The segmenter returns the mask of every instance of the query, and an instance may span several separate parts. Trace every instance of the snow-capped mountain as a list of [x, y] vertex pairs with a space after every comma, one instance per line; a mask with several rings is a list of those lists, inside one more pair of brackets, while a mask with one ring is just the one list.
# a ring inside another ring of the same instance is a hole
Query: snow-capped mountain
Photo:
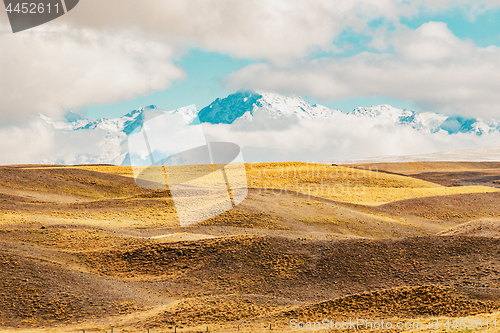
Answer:
[[[291, 117], [295, 116], [299, 119], [315, 119], [339, 117], [346, 115], [339, 110], [333, 110], [321, 105], [311, 105], [301, 97], [295, 96], [284, 96], [272, 93], [246, 91], [236, 93], [222, 99], [217, 99], [198, 113], [199, 118], [201, 122], [216, 124], [231, 124], [237, 119], [251, 121], [258, 113], [266, 113], [270, 118]], [[500, 131], [500, 123], [492, 118], [488, 120], [449, 116], [432, 112], [419, 112], [400, 109], [387, 105], [378, 105], [376, 106], [356, 108], [347, 115], [351, 116], [376, 118], [382, 120], [387, 120], [397, 124], [409, 126], [428, 133], [434, 133], [443, 131], [449, 134], [462, 133], [474, 133], [478, 135]]]
[[246, 91], [233, 94], [223, 99], [218, 98], [208, 106], [202, 109], [198, 115], [201, 122], [216, 124], [222, 123], [227, 124], [233, 123], [236, 119], [241, 118], [248, 120], [252, 120], [255, 115], [259, 113], [265, 113], [272, 118], [287, 117], [291, 117], [295, 116], [300, 119], [315, 119], [332, 117], [343, 113], [339, 110], [332, 110], [326, 107], [319, 105], [311, 105], [301, 97], [295, 96], [283, 96], [272, 93]]
[[493, 119], [488, 120], [469, 118], [449, 116], [431, 112], [418, 112], [407, 110], [398, 109], [388, 105], [379, 105], [365, 108], [357, 108], [348, 114], [360, 117], [369, 117], [382, 119], [385, 118], [402, 125], [407, 125], [411, 126], [415, 129], [424, 131], [428, 133], [435, 133], [441, 131], [447, 132], [448, 134], [463, 133], [474, 133], [478, 135], [500, 131], [499, 122]]
[[[192, 107], [181, 108], [170, 112], [178, 113], [190, 124], [197, 118], [203, 123], [215, 124], [233, 124], [237, 119], [240, 129], [242, 124], [253, 123], [252, 130], [263, 125], [262, 120], [265, 119], [266, 131], [273, 130], [273, 121], [295, 119], [291, 123], [303, 128], [315, 126], [312, 132], [303, 133], [298, 142], [305, 142], [306, 137], [321, 136], [314, 140], [323, 141], [325, 135], [333, 137], [324, 141], [332, 145], [344, 144], [355, 141], [364, 136], [368, 137], [372, 127], [390, 128], [393, 133], [398, 128], [404, 131], [425, 134], [427, 139], [438, 136], [442, 142], [450, 142], [457, 138], [457, 150], [463, 147], [464, 138], [455, 134], [469, 134], [468, 138], [479, 138], [488, 134], [497, 134], [500, 138], [500, 123], [494, 119], [478, 119], [448, 116], [431, 112], [418, 112], [395, 108], [389, 105], [382, 105], [358, 108], [347, 114], [337, 110], [333, 110], [321, 105], [312, 105], [299, 96], [284, 96], [272, 93], [248, 91], [242, 91], [216, 100], [198, 112]], [[78, 163], [107, 163], [118, 164], [127, 163], [128, 148], [127, 143], [128, 136], [135, 129], [142, 126], [146, 121], [166, 112], [151, 105], [133, 111], [119, 118], [113, 119], [100, 118], [94, 121], [76, 113], [68, 113], [63, 120], [54, 120], [40, 115], [41, 120], [70, 142], [81, 140], [74, 138], [93, 137], [92, 146], [86, 150], [68, 148], [69, 143], [61, 149], [61, 156], [55, 156], [42, 162], [47, 163], [73, 164]], [[263, 139], [258, 135], [248, 140], [253, 143]], [[334, 126], [336, 130], [327, 130], [324, 126]], [[339, 151], [340, 146], [332, 148], [332, 152]], [[239, 135], [234, 132], [223, 132], [230, 135]], [[233, 136], [227, 140], [235, 140], [239, 137]], [[356, 129], [360, 124], [364, 130]], [[442, 138], [449, 136], [449, 140]], [[396, 152], [400, 154], [401, 148]], [[487, 140], [477, 139], [482, 142]], [[258, 116], [264, 114], [264, 118]]]
[[[65, 147], [61, 150], [61, 155], [54, 155], [36, 163], [57, 164], [114, 164], [119, 165], [127, 161], [128, 153], [127, 139], [134, 129], [142, 127], [145, 122], [165, 112], [167, 112], [159, 109], [155, 106], [151, 105], [133, 111], [119, 118], [113, 119], [109, 119], [103, 118], [95, 120], [87, 119], [83, 115], [72, 112], [68, 112], [63, 120], [54, 120], [48, 117], [42, 115], [38, 116], [47, 124], [53, 127], [58, 135], [64, 137], [66, 141], [78, 140], [82, 137], [86, 138], [86, 147], [82, 149], [84, 145], [81, 141], [78, 141], [79, 145], [78, 149], [72, 149]], [[180, 114], [188, 123], [196, 117], [197, 113], [194, 107], [190, 107], [180, 108], [170, 112]]]
[[[64, 120], [55, 121], [46, 116], [40, 115], [42, 119], [59, 130], [69, 131], [84, 130], [103, 130], [112, 133], [122, 133], [129, 135], [134, 129], [143, 125], [146, 121], [166, 112], [157, 108], [156, 106], [151, 105], [133, 111], [119, 118], [111, 119], [102, 118], [95, 120], [90, 120], [79, 114], [71, 112], [67, 114]], [[170, 111], [166, 111], [181, 114], [186, 119], [191, 120], [195, 118], [198, 112], [192, 107], [185, 107]]]
[[414, 111], [398, 109], [388, 105], [377, 105], [379, 106], [366, 107], [354, 109], [350, 114], [351, 115], [359, 117], [369, 117], [373, 118], [386, 119], [399, 124], [412, 126], [413, 128], [431, 133], [439, 132], [442, 123], [448, 118], [447, 116], [429, 112], [422, 113], [418, 113]]

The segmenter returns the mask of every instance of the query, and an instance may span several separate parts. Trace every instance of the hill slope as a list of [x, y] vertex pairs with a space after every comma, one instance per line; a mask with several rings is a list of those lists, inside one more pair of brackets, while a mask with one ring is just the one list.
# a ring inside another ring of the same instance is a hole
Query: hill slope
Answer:
[[[399, 200], [380, 205], [361, 205], [358, 198], [343, 194], [337, 202], [323, 193], [309, 194], [309, 185], [341, 185], [347, 188], [359, 185], [394, 193], [410, 187], [427, 193], [448, 187], [413, 177], [344, 167], [296, 163], [248, 164], [249, 195], [241, 204], [229, 211], [199, 224], [181, 228], [177, 222], [174, 201], [169, 191], [144, 190], [135, 185], [130, 168], [93, 165], [67, 167], [30, 165], [0, 168], [0, 330], [35, 332], [46, 330], [53, 332], [112, 331], [144, 332], [148, 329], [169, 330], [234, 332], [240, 325], [243, 332], [269, 331], [269, 324], [275, 331], [288, 330], [291, 317], [317, 319], [351, 317], [353, 313], [368, 318], [393, 318], [424, 321], [434, 316], [490, 318], [497, 315], [500, 298], [500, 240], [494, 232], [498, 222], [499, 192], [454, 194]], [[426, 172], [442, 172], [444, 180], [452, 172], [484, 172], [495, 169], [492, 165], [426, 165]], [[422, 166], [415, 166], [413, 175], [421, 175]], [[394, 171], [408, 167], [392, 165]], [[467, 186], [454, 186], [462, 191]]]

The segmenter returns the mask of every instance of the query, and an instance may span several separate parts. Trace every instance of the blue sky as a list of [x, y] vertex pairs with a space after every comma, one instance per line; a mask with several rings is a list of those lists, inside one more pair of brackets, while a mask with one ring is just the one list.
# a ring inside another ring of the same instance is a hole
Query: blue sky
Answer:
[[186, 79], [177, 80], [173, 82], [172, 87], [164, 90], [118, 103], [102, 105], [90, 105], [85, 107], [80, 111], [88, 117], [92, 119], [103, 118], [117, 118], [131, 111], [147, 105], [155, 105], [159, 108], [165, 110], [170, 110], [195, 104], [198, 110], [208, 105], [218, 97], [223, 98], [234, 91], [226, 89], [221, 85], [221, 80], [233, 71], [243, 68], [253, 61], [245, 59], [236, 59], [224, 54], [212, 52], [207, 52], [200, 49], [192, 49], [185, 55], [175, 61], [176, 65], [182, 68], [186, 73]]
[[[307, 101], [348, 112], [357, 107], [385, 104], [422, 112], [427, 111], [465, 118], [500, 119], [500, 0], [307, 0], [244, 0], [150, 0], [142, 2], [139, 9], [136, 0], [85, 0], [66, 15], [30, 30], [12, 34], [6, 12], [0, 10], [0, 127], [0, 148], [4, 163], [28, 163], [47, 160], [55, 155], [76, 155], [75, 150], [86, 152], [92, 148], [90, 138], [61, 139], [60, 129], [45, 119], [62, 120], [69, 110], [83, 113], [90, 118], [117, 118], [143, 106], [155, 105], [166, 111], [195, 104], [199, 109], [238, 90], [256, 90], [303, 96]], [[423, 151], [472, 147], [470, 138], [448, 145], [447, 138], [436, 146], [432, 140], [418, 142]], [[414, 146], [418, 140], [396, 142], [381, 132], [379, 142], [369, 139], [375, 149], [394, 143], [401, 145], [388, 153], [405, 154], [408, 141]], [[363, 131], [355, 138], [364, 148]], [[331, 128], [322, 128], [327, 136]]]
[[[96, 11], [103, 4], [98, 0], [87, 0], [63, 17], [22, 33], [0, 35], [0, 73], [3, 79], [0, 96], [4, 106], [0, 116], [3, 125], [27, 123], [30, 116], [41, 114], [60, 119], [68, 110], [81, 112], [90, 118], [116, 118], [142, 106], [151, 105], [167, 110], [194, 104], [200, 109], [215, 100], [242, 89], [247, 89], [299, 95], [311, 102], [348, 112], [357, 107], [384, 104], [420, 111], [431, 111], [458, 116], [499, 118], [500, 61], [500, 0], [392, 0], [384, 1], [360, 0], [349, 2], [343, 0], [273, 1], [187, 0], [180, 2], [172, 0], [150, 0], [137, 9], [133, 0], [106, 0], [106, 10]], [[0, 30], [9, 30], [6, 14], [0, 10]], [[121, 12], [109, 10], [120, 5]]]
[[[236, 91], [224, 86], [223, 80], [226, 76], [260, 60], [232, 56], [226, 53], [209, 51], [198, 48], [191, 48], [173, 62], [185, 72], [185, 78], [173, 81], [172, 86], [166, 89], [116, 103], [96, 105], [87, 105], [79, 110], [88, 117], [95, 119], [103, 117], [108, 118], [119, 117], [128, 112], [146, 105], [155, 105], [161, 109], [168, 110], [194, 104], [200, 109], [206, 106], [217, 98], [222, 98]], [[498, 46], [500, 42], [500, 9], [487, 10], [481, 13], [472, 13], [462, 8], [453, 8], [448, 10], [431, 14], [422, 14], [411, 18], [401, 17], [399, 24], [414, 30], [428, 22], [444, 22], [452, 33], [457, 37], [463, 40], [469, 40], [479, 47]], [[342, 50], [333, 52], [310, 52], [305, 58], [312, 60], [324, 58], [348, 58], [364, 52], [383, 54], [394, 52], [390, 48], [385, 50], [377, 50], [370, 46], [371, 36], [364, 31], [357, 32], [348, 27], [331, 42]], [[322, 104], [334, 109], [339, 109], [348, 112], [359, 106], [368, 106], [382, 104], [389, 104], [396, 107], [422, 111], [422, 107], [410, 99], [405, 99], [387, 95], [374, 95], [332, 99], [317, 97], [307, 94], [301, 94], [308, 102]], [[395, 30], [394, 22], [384, 19], [377, 19], [366, 23], [372, 30], [384, 26], [389, 34]]]
[[492, 45], [500, 46], [500, 11], [497, 9], [491, 9], [472, 17], [462, 10], [456, 8], [446, 12], [433, 15], [423, 15], [410, 19], [402, 19], [401, 22], [411, 28], [415, 29], [427, 22], [432, 21], [445, 22], [450, 30], [458, 37], [462, 39], [469, 39], [473, 41], [476, 46], [486, 47]]

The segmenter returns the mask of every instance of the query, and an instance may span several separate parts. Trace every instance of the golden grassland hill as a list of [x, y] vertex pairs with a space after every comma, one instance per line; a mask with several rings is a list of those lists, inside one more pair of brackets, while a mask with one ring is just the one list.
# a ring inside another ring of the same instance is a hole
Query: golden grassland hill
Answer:
[[438, 234], [440, 235], [447, 236], [474, 236], [479, 237], [500, 238], [500, 221], [496, 219], [482, 219], [464, 223], [452, 228], [446, 230]]
[[[418, 197], [444, 195], [463, 193], [481, 193], [497, 191], [493, 188], [477, 186], [464, 186], [460, 188], [449, 188], [432, 183], [398, 175], [377, 172], [375, 168], [356, 169], [351, 167], [293, 162], [283, 163], [259, 163], [246, 165], [248, 185], [250, 187], [273, 189], [282, 192], [286, 191], [303, 193], [303, 194], [321, 197], [337, 201], [368, 205], [377, 205], [394, 201]], [[93, 176], [99, 173], [104, 173], [110, 176], [122, 176], [133, 177], [132, 167], [96, 166], [78, 166], [72, 168]], [[77, 181], [81, 178], [75, 178], [71, 169], [51, 167], [53, 168], [35, 168], [23, 169], [23, 172], [40, 172], [56, 174], [64, 173], [64, 177], [69, 181]], [[72, 191], [80, 194], [78, 190]]]
[[[399, 316], [470, 315], [495, 311], [500, 295], [500, 244], [494, 233], [499, 215], [500, 194], [493, 187], [473, 186], [448, 187], [436, 181], [344, 167], [290, 162], [245, 165], [250, 189], [248, 198], [236, 208], [198, 225], [180, 230], [169, 190], [145, 190], [135, 185], [131, 167], [101, 166], [20, 166], [0, 167], [0, 321], [2, 327], [25, 328], [29, 332], [44, 325], [54, 332], [110, 330], [110, 323], [124, 316], [130, 321], [119, 327], [121, 331], [144, 331], [145, 327], [164, 329], [179, 325], [186, 331], [205, 331], [205, 325], [232, 333], [239, 322], [249, 332], [268, 331], [269, 323], [286, 323], [291, 315], [311, 316], [316, 313], [341, 316], [353, 313], [374, 317]], [[415, 167], [416, 173], [439, 172], [491, 172], [495, 167], [489, 164], [465, 165], [426, 164], [427, 170]], [[348, 192], [327, 192], [328, 186], [347, 189], [365, 188], [365, 199]], [[193, 239], [179, 241], [181, 231]], [[442, 232], [439, 236], [414, 237]], [[326, 185], [322, 191], [314, 192], [320, 185]], [[279, 189], [289, 189], [288, 196]]]
[[[458, 224], [480, 218], [495, 218], [500, 216], [497, 208], [500, 203], [500, 196], [497, 192], [485, 193], [463, 193], [471, 190], [488, 191], [497, 189], [482, 187], [457, 187], [451, 188], [404, 176], [386, 174], [379, 172], [334, 166], [291, 162], [277, 163], [247, 164], [248, 185], [258, 187], [250, 190], [247, 199], [235, 209], [205, 221], [198, 226], [197, 233], [213, 232], [212, 227], [219, 227], [219, 233], [224, 233], [223, 228], [236, 228], [245, 229], [278, 231], [282, 234], [298, 237], [294, 232], [304, 233], [305, 237], [331, 238], [346, 237], [371, 237], [375, 238], [420, 236], [438, 233]], [[0, 181], [4, 182], [0, 189], [0, 222], [6, 226], [20, 224], [56, 225], [62, 224], [132, 228], [161, 228], [174, 229], [179, 227], [173, 200], [169, 190], [148, 190], [139, 188], [134, 181], [131, 167], [105, 166], [21, 166], [0, 168]], [[363, 188], [364, 195], [360, 196], [351, 190]], [[326, 185], [324, 193], [315, 193], [322, 185]], [[462, 194], [431, 196], [457, 191]], [[334, 193], [332, 189], [345, 189]]]
[[[284, 322], [293, 315], [308, 314], [317, 310], [328, 314], [337, 308], [377, 317], [401, 312], [407, 316], [430, 313], [428, 305], [436, 301], [435, 314], [452, 315], [450, 311], [457, 311], [461, 315], [478, 313], [483, 305], [485, 313], [495, 310], [493, 302], [500, 300], [500, 244], [498, 239], [474, 237], [424, 237], [389, 240], [354, 239], [331, 241], [314, 241], [294, 240], [278, 237], [239, 236], [156, 244], [153, 240], [129, 240], [105, 230], [48, 229], [3, 231], [0, 244], [11, 243], [0, 251], [3, 290], [0, 296], [2, 326], [36, 327], [57, 323], [96, 322], [125, 313], [134, 313], [138, 319], [125, 328], [129, 331], [147, 327], [168, 328], [173, 326], [218, 325], [237, 321], [250, 326], [249, 320], [257, 320], [256, 328], [262, 322]], [[163, 299], [178, 300], [155, 314], [141, 316], [137, 311], [149, 305], [139, 295], [145, 293]], [[42, 250], [48, 253], [69, 253], [75, 262], [36, 259]], [[455, 288], [421, 287], [430, 284]], [[380, 291], [394, 287], [404, 287], [394, 291]], [[352, 295], [365, 292], [370, 294]]]
[[[401, 176], [385, 175], [364, 170], [360, 175], [356, 169], [301, 163], [247, 164], [249, 186], [261, 186], [267, 190], [260, 188], [251, 190], [248, 198], [237, 208], [204, 222], [205, 226], [256, 228], [272, 230], [295, 230], [367, 237], [403, 236], [422, 235], [442, 231], [445, 226], [412, 223], [394, 216], [397, 211], [387, 212], [382, 210], [370, 211], [359, 205], [349, 206], [336, 204], [340, 201], [354, 201], [392, 200], [389, 195], [383, 195], [378, 199], [372, 196], [376, 191], [389, 192], [398, 200], [407, 196], [399, 194], [410, 191], [424, 191], [428, 195], [436, 194], [432, 191], [449, 191], [450, 189], [427, 182]], [[130, 167], [105, 166], [46, 167], [36, 166], [0, 168], [0, 180], [4, 180], [4, 187], [0, 187], [0, 219], [5, 223], [60, 223], [64, 221], [94, 225], [121, 225], [125, 227], [156, 227], [177, 228], [178, 224], [172, 197], [169, 191], [141, 189], [135, 184]], [[347, 191], [361, 184], [367, 192], [363, 197], [356, 199], [354, 194]], [[326, 193], [311, 193], [315, 185], [327, 184]], [[330, 189], [345, 185], [346, 193], [339, 192], [333, 196], [327, 193]], [[317, 199], [312, 199], [306, 194], [317, 194]], [[460, 191], [468, 192], [471, 188], [461, 187]], [[279, 189], [286, 189], [290, 195]], [[296, 191], [303, 192], [302, 197]], [[18, 178], [23, 181], [12, 181]]]
[[499, 204], [500, 200], [500, 193], [495, 192], [493, 193], [475, 193], [456, 195], [441, 196], [429, 198], [416, 198], [388, 203], [377, 207], [376, 210], [382, 212], [396, 212], [401, 216], [412, 216], [430, 220], [446, 220], [450, 221], [454, 220], [463, 222], [475, 220], [481, 218], [500, 218]]
[[14, 255], [0, 251], [0, 327], [33, 326], [33, 327], [46, 325], [52, 323], [68, 323], [86, 319], [132, 312], [141, 309], [135, 302], [128, 300], [111, 291], [111, 287], [105, 288], [101, 285], [93, 283], [91, 278], [83, 274], [78, 274], [58, 265], [30, 258]]
[[24, 229], [0, 229], [0, 241], [7, 241], [12, 242], [38, 245], [49, 248], [71, 252], [80, 252], [94, 250], [100, 250], [108, 248], [114, 248], [119, 247], [124, 248], [149, 244], [151, 240], [145, 239], [141, 239], [133, 237], [117, 237], [105, 231], [97, 229], [88, 229], [78, 228], [72, 229], [64, 228], [32, 229], [22, 228]]
[[182, 329], [185, 326], [191, 326], [207, 324], [213, 324], [233, 322], [240, 322], [261, 317], [278, 316], [280, 313], [295, 307], [298, 302], [273, 297], [269, 297], [257, 295], [246, 295], [235, 294], [231, 295], [222, 295], [183, 299], [174, 303], [161, 313], [142, 322], [138, 323], [138, 327], [166, 328], [178, 327]]
[[[314, 304], [298, 305], [278, 299], [267, 299], [264, 305], [262, 297], [251, 295], [231, 295], [188, 299], [174, 304], [164, 311], [139, 323], [137, 327], [149, 327], [157, 330], [177, 328], [192, 332], [203, 332], [210, 326], [210, 331], [223, 332], [241, 331], [246, 332], [267, 332], [271, 329], [280, 332], [293, 330], [292, 319], [297, 323], [312, 322], [311, 327], [305, 330], [313, 332], [338, 331], [333, 328], [329, 330], [318, 324], [314, 330], [314, 322], [320, 323], [326, 319], [341, 323], [350, 319], [363, 318], [364, 322], [389, 321], [396, 327], [396, 323], [409, 323], [411, 328], [404, 332], [432, 332], [436, 330], [427, 330], [429, 320], [439, 319], [441, 331], [444, 331], [447, 322], [452, 332], [465, 332], [461, 329], [453, 330], [453, 326], [459, 327], [461, 318], [466, 323], [480, 323], [483, 331], [489, 333], [498, 331], [494, 328], [495, 318], [497, 323], [499, 303], [472, 299], [453, 289], [431, 285], [413, 287], [391, 288], [368, 293], [356, 294]], [[373, 332], [369, 325], [341, 331]], [[485, 328], [488, 319], [490, 329]]]
[[500, 303], [472, 299], [452, 288], [430, 285], [423, 286], [392, 288], [345, 296], [327, 301], [306, 305], [299, 304], [284, 299], [254, 295], [225, 295], [191, 298], [176, 302], [161, 313], [138, 324], [138, 326], [156, 328], [193, 326], [207, 324], [228, 323], [239, 323], [243, 324], [246, 320], [263, 318], [273, 322], [285, 322], [295, 319], [299, 321], [321, 321], [326, 318], [341, 320], [351, 318], [381, 319], [394, 318], [429, 318], [439, 316], [459, 317], [478, 314], [493, 313], [499, 310]]
[[360, 170], [369, 169], [378, 170], [381, 172], [403, 175], [439, 184], [445, 186], [463, 186], [478, 185], [500, 188], [500, 162], [406, 162], [404, 163], [384, 163], [362, 164], [349, 165]]
[[423, 161], [419, 162], [405, 162], [383, 163], [372, 163], [350, 164], [344, 166], [365, 170], [376, 170], [395, 173], [398, 174], [409, 175], [418, 174], [426, 172], [452, 172], [473, 171], [496, 170], [500, 170], [500, 162], [464, 162], [442, 161]]
[[476, 186], [448, 187], [409, 177], [378, 172], [369, 169], [356, 169], [350, 167], [288, 162], [289, 163], [272, 163], [250, 164], [247, 169], [249, 187], [272, 189], [279, 193], [295, 192], [342, 202], [365, 205], [374, 206], [396, 201], [413, 198], [468, 193], [483, 193], [494, 192], [498, 190], [490, 187]]
[[368, 291], [381, 288], [413, 285], [436, 284], [461, 288], [481, 288], [493, 298], [500, 298], [500, 240], [487, 238], [447, 237], [421, 237], [405, 239], [375, 240], [360, 239], [306, 242], [281, 238], [246, 236], [230, 237], [140, 246], [134, 248], [108, 249], [98, 253], [86, 252], [80, 255], [81, 260], [93, 271], [107, 276], [138, 281], [154, 281], [159, 280], [191, 285], [190, 296], [201, 296], [207, 293], [241, 293], [293, 298], [300, 300], [317, 301], [334, 298], [350, 293]]
[[282, 316], [302, 320], [321, 320], [325, 318], [379, 318], [384, 319], [393, 317], [412, 318], [444, 316], [456, 317], [494, 312], [500, 310], [500, 303], [496, 302], [473, 299], [452, 288], [432, 285], [393, 288], [346, 296], [308, 306], [302, 307], [285, 312]]
[[94, 171], [81, 169], [78, 167], [0, 167], [0, 182], [3, 192], [7, 189], [30, 191], [30, 192], [53, 193], [74, 198], [75, 200], [86, 198], [96, 200], [131, 196], [139, 194], [145, 191], [138, 187], [132, 178], [105, 172], [109, 169], [105, 167], [100, 171]]

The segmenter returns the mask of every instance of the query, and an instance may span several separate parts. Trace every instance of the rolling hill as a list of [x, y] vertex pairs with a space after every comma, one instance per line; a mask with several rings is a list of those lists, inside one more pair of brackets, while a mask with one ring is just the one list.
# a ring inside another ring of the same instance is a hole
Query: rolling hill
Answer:
[[[288, 330], [290, 318], [315, 320], [348, 318], [355, 314], [374, 320], [388, 318], [406, 321], [426, 321], [430, 318], [495, 318], [500, 308], [500, 245], [498, 235], [500, 194], [486, 182], [451, 186], [446, 180], [460, 181], [468, 177], [457, 178], [457, 173], [494, 173], [496, 164], [452, 164], [440, 163], [358, 166], [354, 167], [291, 163], [247, 164], [249, 196], [232, 210], [198, 224], [183, 228], [179, 226], [170, 190], [144, 190], [135, 185], [131, 168], [107, 165], [57, 166], [24, 165], [0, 167], [0, 280], [3, 286], [0, 295], [0, 330], [36, 332], [49, 328], [51, 332], [75, 332], [87, 330], [142, 332], [146, 329], [185, 332], [207, 331], [231, 332], [240, 327], [241, 331]], [[365, 193], [390, 193], [382, 201], [339, 193], [336, 197], [323, 192], [309, 193], [309, 185], [323, 185], [371, 188]], [[422, 177], [424, 173], [441, 172], [441, 177]]]

